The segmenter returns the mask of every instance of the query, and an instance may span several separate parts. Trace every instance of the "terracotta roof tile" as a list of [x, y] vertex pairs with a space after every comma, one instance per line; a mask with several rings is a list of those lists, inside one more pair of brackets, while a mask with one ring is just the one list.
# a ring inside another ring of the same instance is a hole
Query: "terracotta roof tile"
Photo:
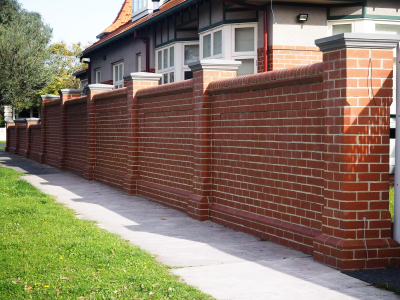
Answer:
[[83, 52], [85, 52], [102, 43], [112, 38], [121, 34], [126, 31], [153, 18], [186, 1], [188, 0], [170, 0], [170, 1], [161, 6], [159, 10], [155, 13], [149, 15], [140, 19], [135, 22], [131, 22], [130, 20], [115, 30], [111, 32], [107, 35], [103, 37], [92, 45], [84, 50]]
[[125, 0], [116, 18], [112, 24], [101, 33], [108, 33], [113, 31], [117, 29], [126, 23], [131, 20], [131, 0]]

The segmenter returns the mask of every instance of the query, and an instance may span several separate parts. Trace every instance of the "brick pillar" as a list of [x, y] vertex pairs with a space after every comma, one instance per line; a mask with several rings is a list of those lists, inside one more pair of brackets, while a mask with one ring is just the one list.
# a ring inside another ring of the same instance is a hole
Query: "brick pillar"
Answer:
[[389, 265], [398, 266], [400, 253], [399, 244], [391, 238], [391, 216], [388, 210], [389, 184], [388, 180], [389, 148], [389, 107], [392, 102], [393, 50], [400, 37], [368, 34], [342, 34], [315, 41], [323, 52], [324, 74], [323, 86], [325, 99], [324, 104], [325, 113], [324, 158], [325, 162], [324, 177], [325, 182], [324, 195], [324, 206], [322, 218], [322, 234], [314, 240], [314, 259], [343, 270], [383, 268]]
[[46, 132], [47, 122], [46, 103], [52, 101], [61, 99], [59, 98], [61, 97], [54, 95], [42, 95], [41, 98], [42, 98], [41, 109], [41, 125], [42, 123], [41, 130], [42, 141], [41, 148], [41, 153], [39, 161], [42, 165], [45, 163], [47, 147], [47, 136]]
[[65, 170], [66, 166], [66, 162], [68, 146], [67, 127], [67, 117], [65, 101], [71, 99], [76, 98], [81, 96], [82, 90], [76, 89], [62, 89], [58, 91], [60, 95], [61, 103], [60, 107], [61, 109], [61, 143], [60, 164], [60, 168], [61, 170]]
[[95, 105], [93, 97], [97, 94], [113, 90], [114, 86], [110, 85], [100, 84], [90, 84], [84, 87], [83, 92], [87, 94], [87, 124], [88, 128], [87, 147], [87, 164], [84, 177], [88, 180], [94, 180], [94, 170], [96, 162], [96, 116]]
[[125, 192], [133, 195], [137, 195], [137, 182], [139, 179], [139, 167], [140, 169], [139, 160], [139, 101], [136, 95], [138, 90], [158, 85], [162, 75], [158, 74], [142, 72], [137, 72], [123, 77], [126, 82], [127, 90], [128, 124], [129, 128], [128, 135], [128, 147], [127, 168], [123, 188]]
[[241, 63], [237, 61], [212, 59], [208, 60], [202, 60], [189, 65], [193, 73], [194, 87], [193, 86], [194, 109], [194, 136], [193, 143], [194, 147], [193, 158], [194, 175], [193, 180], [193, 194], [188, 198], [187, 213], [190, 217], [202, 221], [209, 219], [209, 207], [212, 202], [212, 167], [211, 136], [212, 132], [211, 119], [212, 107], [211, 98], [208, 94], [207, 89], [210, 82], [228, 78], [236, 77], [236, 72]]
[[29, 158], [30, 156], [32, 142], [36, 142], [31, 140], [31, 125], [39, 124], [40, 120], [39, 118], [27, 118], [26, 121], [26, 139], [27, 143], [25, 157]]

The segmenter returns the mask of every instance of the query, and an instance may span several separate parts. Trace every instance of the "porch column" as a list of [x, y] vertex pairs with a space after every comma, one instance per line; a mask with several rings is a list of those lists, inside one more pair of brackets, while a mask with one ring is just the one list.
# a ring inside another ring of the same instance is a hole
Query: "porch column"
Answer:
[[60, 95], [61, 103], [60, 107], [61, 109], [61, 142], [60, 165], [60, 169], [65, 171], [66, 165], [67, 151], [68, 147], [67, 126], [67, 117], [65, 101], [71, 99], [76, 98], [81, 96], [82, 90], [76, 89], [62, 89], [58, 91]]
[[324, 155], [325, 166], [324, 173], [325, 185], [324, 192], [325, 204], [322, 217], [322, 234], [314, 240], [314, 259], [342, 270], [350, 270], [380, 268], [399, 265], [400, 245], [391, 238], [391, 215], [388, 209], [389, 187], [388, 173], [389, 167], [389, 112], [392, 101], [393, 83], [393, 49], [400, 40], [400, 36], [371, 34], [346, 33], [317, 40], [316, 44], [323, 53], [324, 75], [323, 87], [324, 91], [325, 129], [324, 142], [325, 146]]
[[94, 95], [104, 92], [110, 91], [114, 89], [114, 85], [96, 84], [90, 84], [84, 87], [83, 92], [87, 94], [87, 124], [88, 128], [87, 149], [87, 164], [85, 172], [85, 178], [88, 180], [94, 180], [94, 169], [96, 162], [96, 115], [94, 99], [93, 100]]
[[146, 88], [158, 85], [162, 75], [153, 73], [141, 72], [136, 72], [123, 77], [127, 84], [127, 96], [128, 118], [128, 139], [127, 168], [123, 188], [126, 193], [133, 195], [137, 195], [137, 182], [139, 179], [139, 109], [139, 101], [136, 95], [137, 91]]
[[194, 172], [193, 181], [193, 194], [188, 198], [187, 213], [190, 217], [202, 221], [209, 219], [209, 207], [212, 201], [212, 161], [211, 142], [212, 128], [211, 124], [212, 102], [207, 90], [210, 82], [230, 78], [236, 77], [237, 70], [242, 62], [227, 60], [211, 59], [209, 60], [201, 60], [189, 65], [193, 73], [194, 87], [193, 86], [194, 109], [194, 137], [193, 142], [194, 146], [193, 159]]

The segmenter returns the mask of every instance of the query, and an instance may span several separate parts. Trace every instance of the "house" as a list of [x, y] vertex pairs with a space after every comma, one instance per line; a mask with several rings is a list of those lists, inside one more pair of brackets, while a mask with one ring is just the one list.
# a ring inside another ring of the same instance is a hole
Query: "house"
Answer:
[[78, 70], [71, 75], [75, 76], [75, 77], [80, 80], [80, 89], [83, 89], [85, 85], [89, 84], [88, 83], [87, 70], [87, 68], [83, 68]]
[[[237, 72], [238, 76], [311, 64], [322, 61], [322, 54], [314, 43], [316, 39], [347, 32], [400, 34], [400, 1], [396, 0], [268, 0], [255, 0], [244, 2], [237, 0], [160, 0], [124, 0], [121, 9], [113, 23], [97, 36], [99, 40], [83, 51], [83, 57], [90, 60], [88, 71], [88, 83], [101, 83], [114, 85], [116, 89], [124, 86], [124, 74], [142, 71], [163, 74], [160, 85], [192, 78], [188, 64], [201, 59], [220, 59], [241, 61], [242, 65]], [[394, 173], [394, 145], [395, 101], [393, 101], [391, 112], [391, 144], [390, 173]]]

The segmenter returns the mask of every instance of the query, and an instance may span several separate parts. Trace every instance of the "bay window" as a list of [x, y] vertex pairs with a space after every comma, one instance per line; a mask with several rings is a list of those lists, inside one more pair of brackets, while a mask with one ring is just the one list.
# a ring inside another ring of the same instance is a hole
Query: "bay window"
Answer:
[[156, 50], [156, 59], [157, 73], [162, 74], [161, 84], [172, 83], [172, 82], [184, 80], [192, 78], [193, 76], [188, 64], [195, 62], [199, 60], [199, 43], [195, 41], [196, 42], [177, 42], [164, 47], [160, 48]]
[[157, 51], [157, 73], [159, 73], [163, 75], [161, 79], [161, 84], [171, 83], [174, 82], [175, 78], [174, 74], [175, 70], [175, 55], [174, 46], [168, 46]]
[[124, 73], [124, 63], [122, 62], [120, 62], [113, 65], [113, 84], [116, 89], [124, 87], [124, 83], [123, 79]]
[[222, 30], [223, 29], [219, 28], [216, 30], [214, 30], [205, 34], [202, 39], [202, 57], [205, 58], [222, 58], [223, 54], [222, 53]]

